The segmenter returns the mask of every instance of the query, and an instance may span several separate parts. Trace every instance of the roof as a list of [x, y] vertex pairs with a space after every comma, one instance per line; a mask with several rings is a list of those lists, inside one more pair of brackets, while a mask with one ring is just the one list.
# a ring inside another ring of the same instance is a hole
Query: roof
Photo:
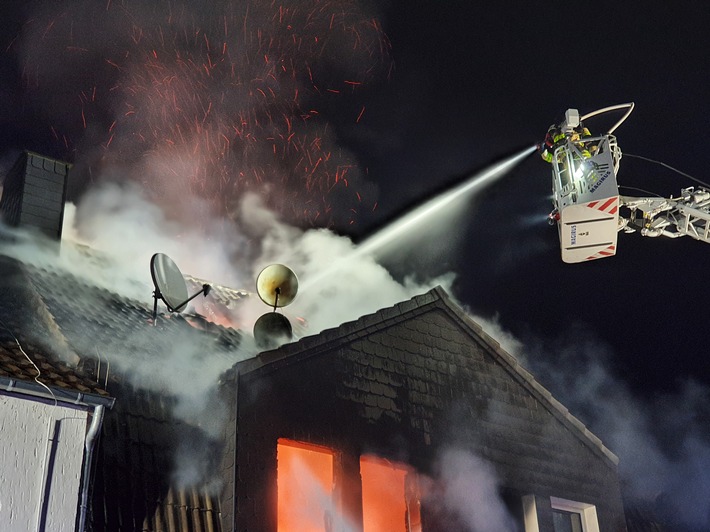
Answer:
[[89, 406], [101, 405], [111, 407], [115, 403], [106, 390], [100, 387], [96, 381], [78, 372], [67, 364], [47, 357], [42, 350], [29, 343], [21, 344], [16, 338], [8, 339], [8, 331], [0, 327], [0, 390], [10, 393], [16, 393], [78, 405]]
[[[19, 382], [34, 384], [40, 388], [47, 387], [51, 388], [56, 392], [55, 396], [70, 397], [77, 394], [89, 394], [102, 397], [109, 397], [107, 391], [99, 385], [97, 381], [77, 370], [76, 365], [78, 358], [72, 353], [63, 337], [59, 334], [47, 309], [28, 284], [29, 279], [23, 274], [17, 262], [6, 257], [0, 257], [0, 284], [3, 290], [3, 303], [0, 307], [0, 376], [5, 377], [2, 382], [2, 388], [7, 390], [31, 392], [35, 386], [21, 386]], [[31, 334], [32, 329], [42, 331], [42, 334]]]
[[[0, 248], [0, 291], [4, 294], [0, 314], [0, 387], [20, 382], [26, 383], [21, 389], [45, 390], [39, 383], [46, 384], [61, 397], [97, 401], [110, 395], [116, 398], [113, 408], [104, 417], [94, 484], [92, 520], [94, 530], [113, 530], [121, 523], [130, 530], [220, 530], [219, 490], [198, 476], [191, 480], [176, 474], [176, 465], [186, 451], [201, 450], [200, 460], [207, 462], [215, 456], [217, 434], [202, 429], [201, 421], [177, 417], [176, 412], [200, 383], [216, 383], [215, 375], [234, 363], [233, 353], [242, 338], [238, 331], [201, 320], [180, 315], [160, 315], [155, 326], [152, 321], [152, 297], [147, 289], [145, 301], [137, 301], [113, 292], [53, 265], [32, 265], [2, 254]], [[191, 349], [189, 356], [202, 357], [187, 369], [165, 355], [186, 349], [187, 344]], [[39, 382], [34, 381], [37, 374], [32, 362], [40, 369]], [[140, 364], [145, 364], [146, 371], [137, 371]], [[219, 360], [216, 367], [208, 362]]]
[[[440, 286], [426, 293], [334, 328], [323, 331], [317, 335], [307, 337], [239, 363], [237, 367], [238, 373], [242, 375], [253, 373], [274, 371], [286, 364], [295, 363], [299, 360], [312, 357], [341, 345], [355, 341], [370, 334], [436, 308], [444, 311], [476, 342], [483, 344], [498, 363], [518, 382], [524, 387], [562, 423], [586, 445], [617, 466], [619, 458], [611, 451], [574, 416], [511, 355], [507, 352], [455, 303]], [[441, 334], [432, 329], [429, 333], [436, 336]]]

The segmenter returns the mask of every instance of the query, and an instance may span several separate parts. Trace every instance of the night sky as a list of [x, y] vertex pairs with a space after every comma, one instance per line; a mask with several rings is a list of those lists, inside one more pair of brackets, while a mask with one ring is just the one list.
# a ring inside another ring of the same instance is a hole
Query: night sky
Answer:
[[[384, 36], [369, 35], [362, 25], [362, 39], [374, 46], [370, 64], [358, 55], [350, 71], [339, 63], [344, 57], [312, 58], [313, 76], [322, 76], [303, 93], [302, 109], [318, 109], [317, 120], [326, 126], [331, 140], [360, 171], [351, 174], [363, 197], [353, 210], [352, 198], [337, 188], [324, 200], [332, 210], [326, 224], [358, 241], [386, 226], [402, 213], [506, 157], [542, 140], [549, 125], [562, 119], [566, 108], [578, 108], [582, 114], [611, 105], [635, 101], [635, 111], [615, 133], [624, 154], [617, 182], [667, 197], [697, 183], [658, 165], [630, 157], [636, 155], [660, 161], [709, 183], [707, 142], [710, 107], [709, 10], [704, 2], [497, 2], [394, 0], [360, 3], [363, 20], [377, 19]], [[395, 276], [457, 273], [453, 295], [475, 314], [492, 320], [556, 364], [565, 345], [593, 341], [610, 372], [644, 400], [655, 401], [660, 394], [679, 392], [690, 380], [710, 386], [708, 319], [710, 246], [687, 237], [673, 240], [620, 233], [616, 257], [574, 265], [561, 262], [556, 231], [545, 223], [550, 208], [550, 167], [534, 153], [505, 177], [471, 200], [469, 214], [439, 233], [424, 233], [416, 249], [385, 262]], [[96, 154], [86, 145], [106, 143], [113, 101], [107, 65], [100, 53], [120, 57], [121, 44], [100, 50], [93, 60], [68, 67], [69, 75], [28, 85], [26, 50], [44, 50], [27, 44], [33, 35], [41, 41], [45, 31], [28, 31], [27, 20], [53, 20], [49, 4], [17, 2], [3, 2], [3, 41], [0, 53], [0, 162], [5, 170], [23, 148], [74, 161], [78, 167], [70, 193], [79, 198], [87, 182], [95, 177]], [[75, 36], [90, 23], [80, 1], [66, 3], [56, 24]], [[85, 105], [99, 132], [81, 126], [77, 93], [96, 85], [111, 105]], [[61, 128], [73, 140], [69, 149], [54, 137], [50, 127]], [[609, 117], [586, 123], [594, 134], [611, 125]], [[327, 217], [300, 220], [316, 227]], [[90, 42], [101, 42], [101, 32], [93, 28]], [[343, 85], [342, 79], [363, 79], [361, 85]], [[635, 190], [621, 188], [622, 195], [646, 195]], [[325, 193], [314, 191], [312, 197], [321, 202]], [[287, 187], [299, 186], [296, 173]], [[46, 99], [46, 92], [55, 89], [56, 98]], [[544, 375], [537, 375], [544, 384], [554, 386]], [[308, 193], [300, 194], [297, 201], [308, 201]]]
[[[611, 105], [635, 101], [635, 112], [616, 132], [622, 152], [659, 160], [708, 183], [707, 158], [703, 143], [710, 107], [706, 93], [709, 80], [707, 50], [710, 43], [706, 28], [710, 15], [698, 2], [684, 4], [625, 2], [589, 5], [500, 2], [479, 9], [466, 2], [393, 2], [385, 17], [385, 27], [391, 40], [396, 69], [392, 81], [374, 98], [371, 142], [361, 145], [372, 175], [377, 175], [383, 200], [381, 212], [426, 197], [430, 193], [542, 138], [549, 124], [559, 122], [568, 107], [578, 108], [582, 114]], [[561, 338], [580, 328], [612, 347], [618, 372], [640, 392], [672, 388], [688, 376], [710, 383], [706, 328], [710, 290], [706, 277], [710, 247], [689, 237], [673, 240], [644, 238], [637, 234], [620, 234], [616, 258], [575, 265], [561, 263], [556, 231], [545, 224], [544, 217], [550, 210], [549, 166], [533, 155], [510, 174], [477, 198], [468, 220], [451, 230], [464, 236], [450, 256], [427, 257], [420, 260], [458, 272], [457, 296], [479, 314], [498, 317], [503, 325], [521, 338]], [[697, 183], [657, 165], [629, 157], [622, 159], [618, 183], [667, 196]], [[587, 123], [591, 129], [609, 127], [620, 114]], [[622, 189], [622, 195], [646, 195], [634, 190]]]

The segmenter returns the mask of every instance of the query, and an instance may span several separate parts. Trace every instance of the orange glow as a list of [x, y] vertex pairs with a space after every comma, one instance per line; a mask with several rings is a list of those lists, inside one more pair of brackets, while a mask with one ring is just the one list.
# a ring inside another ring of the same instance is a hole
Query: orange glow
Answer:
[[413, 532], [421, 530], [418, 498], [414, 473], [409, 466], [370, 456], [363, 456], [360, 460], [360, 470], [362, 481], [363, 519], [363, 532]]
[[278, 532], [326, 532], [326, 521], [329, 521], [332, 508], [333, 472], [333, 453], [329, 449], [279, 438], [277, 448], [278, 470]]

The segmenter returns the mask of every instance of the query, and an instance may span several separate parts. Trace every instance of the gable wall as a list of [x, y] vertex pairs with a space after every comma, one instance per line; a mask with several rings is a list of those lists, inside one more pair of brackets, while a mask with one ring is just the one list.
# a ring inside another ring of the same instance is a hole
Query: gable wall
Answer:
[[615, 467], [592, 444], [588, 444], [537, 398], [520, 381], [520, 377], [506, 370], [487, 350], [468, 335], [444, 308], [408, 319], [304, 360], [285, 359], [241, 378], [238, 399], [237, 469], [237, 529], [249, 529], [265, 520], [274, 530], [276, 441], [280, 436], [341, 449], [346, 456], [355, 457], [368, 452], [410, 463], [424, 473], [434, 473], [436, 459], [445, 448], [464, 449], [493, 464], [503, 486], [522, 495], [531, 493], [539, 497], [541, 531], [551, 528], [551, 518], [544, 502], [555, 496], [597, 505], [601, 530], [617, 530], [624, 519]]

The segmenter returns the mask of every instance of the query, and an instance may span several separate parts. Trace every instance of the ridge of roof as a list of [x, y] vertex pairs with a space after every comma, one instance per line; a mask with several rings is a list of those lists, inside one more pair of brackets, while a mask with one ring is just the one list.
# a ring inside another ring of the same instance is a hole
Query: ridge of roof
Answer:
[[506, 371], [531, 393], [538, 401], [547, 406], [549, 411], [585, 444], [593, 451], [599, 454], [615, 466], [619, 463], [618, 457], [595, 435], [541, 384], [534, 377], [515, 357], [503, 349], [498, 341], [492, 337], [455, 302], [441, 286], [437, 286], [426, 292], [410, 299], [342, 324], [337, 327], [326, 329], [317, 334], [305, 337], [272, 350], [263, 352], [253, 358], [240, 362], [236, 366], [237, 374], [245, 374], [257, 371], [270, 371], [290, 362], [297, 355], [307, 353], [308, 357], [314, 356], [337, 345], [351, 342], [376, 330], [384, 329], [405, 319], [426, 312], [434, 306], [444, 309], [475, 340], [483, 343]]
[[287, 343], [277, 348], [262, 352], [255, 357], [246, 360], [239, 363], [239, 373], [244, 374], [264, 368], [307, 351], [310, 357], [337, 344], [349, 342], [364, 336], [374, 328], [382, 329], [400, 321], [403, 317], [431, 304], [440, 299], [445, 292], [438, 286], [429, 291], [393, 305], [362, 316], [358, 318], [301, 338], [294, 342]]
[[461, 323], [474, 331], [478, 337], [487, 344], [500, 362], [509, 372], [513, 376], [530, 391], [542, 402], [550, 406], [550, 412], [580, 436], [583, 442], [589, 445], [594, 451], [598, 452], [615, 466], [619, 464], [619, 458], [595, 435], [576, 417], [540, 383], [535, 378], [514, 356], [503, 349], [498, 341], [492, 337], [459, 306], [453, 302], [447, 293], [441, 289], [441, 300], [452, 313]]

